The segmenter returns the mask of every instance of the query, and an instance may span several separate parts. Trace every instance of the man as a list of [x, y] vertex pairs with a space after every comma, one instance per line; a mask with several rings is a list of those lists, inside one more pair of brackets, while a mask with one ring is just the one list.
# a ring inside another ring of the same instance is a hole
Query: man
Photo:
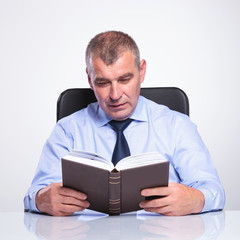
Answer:
[[81, 211], [90, 206], [85, 194], [62, 186], [61, 179], [61, 158], [74, 148], [98, 153], [107, 159], [111, 159], [116, 139], [116, 134], [109, 122], [112, 120], [121, 121], [131, 118], [133, 122], [123, 131], [132, 155], [145, 152], [161, 152], [170, 162], [169, 186], [142, 190], [141, 195], [146, 196], [165, 196], [162, 198], [140, 202], [140, 206], [147, 211], [168, 215], [182, 215], [223, 209], [225, 200], [224, 192], [209, 154], [198, 133], [195, 126], [186, 115], [170, 110], [166, 107], [155, 103], [140, 96], [140, 87], [145, 78], [146, 66], [146, 60], [140, 60], [138, 47], [131, 37], [121, 32], [112, 31], [99, 34], [90, 41], [86, 51], [86, 58], [88, 81], [97, 98], [97, 103], [90, 104], [87, 108], [77, 112], [59, 121], [56, 125], [51, 135], [44, 146], [37, 171], [31, 186], [26, 195], [24, 201], [26, 210], [43, 212], [52, 215], [70, 215], [77, 211]]

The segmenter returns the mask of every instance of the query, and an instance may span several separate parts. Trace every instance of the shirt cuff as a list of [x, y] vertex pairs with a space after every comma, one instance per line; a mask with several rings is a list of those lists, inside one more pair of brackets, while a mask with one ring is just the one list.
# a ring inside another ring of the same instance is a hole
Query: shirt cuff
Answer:
[[30, 194], [26, 196], [25, 195], [24, 202], [24, 207], [25, 211], [37, 212], [40, 213], [40, 212], [37, 207], [35, 202], [35, 198], [37, 193], [40, 189], [36, 191], [31, 194]]
[[204, 206], [201, 212], [203, 213], [204, 212], [208, 212], [213, 210], [212, 208], [214, 201], [215, 197], [208, 189], [204, 188], [197, 188], [197, 190], [201, 191], [203, 193], [205, 201], [204, 204]]

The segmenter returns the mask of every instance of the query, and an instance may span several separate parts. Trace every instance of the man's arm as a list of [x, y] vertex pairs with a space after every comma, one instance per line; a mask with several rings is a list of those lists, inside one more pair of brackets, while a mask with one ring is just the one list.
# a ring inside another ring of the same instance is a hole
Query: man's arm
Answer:
[[66, 216], [71, 215], [75, 212], [84, 210], [86, 208], [90, 205], [88, 201], [86, 201], [87, 197], [86, 194], [77, 191], [72, 189], [68, 188], [62, 186], [62, 183], [53, 183], [46, 187], [45, 187], [38, 191], [35, 198], [36, 206], [39, 210], [40, 211], [46, 213], [50, 215], [59, 216]]
[[224, 208], [225, 198], [224, 190], [220, 182], [217, 172], [210, 155], [197, 130], [196, 125], [192, 123], [188, 117], [176, 114], [173, 122], [173, 126], [166, 131], [168, 135], [162, 136], [167, 139], [169, 134], [171, 137], [168, 142], [171, 147], [172, 145], [171, 151], [164, 155], [170, 160], [169, 183], [170, 181], [169, 187], [165, 188], [148, 189], [148, 190], [142, 192], [142, 195], [151, 196], [157, 195], [166, 197], [142, 203], [141, 206], [147, 210], [157, 212], [168, 215], [184, 215], [194, 213], [220, 210]]
[[202, 211], [205, 201], [204, 196], [202, 192], [196, 189], [177, 183], [169, 183], [169, 187], [162, 187], [142, 190], [141, 194], [146, 197], [149, 196], [165, 196], [160, 198], [152, 200], [147, 200], [140, 203], [140, 207], [144, 208], [146, 211], [159, 213], [164, 215], [175, 216], [185, 215], [194, 213], [198, 213]]
[[[52, 202], [52, 196], [57, 197], [53, 193], [56, 187], [55, 184], [62, 181], [61, 170], [61, 158], [67, 154], [68, 152], [72, 150], [73, 141], [71, 137], [63, 127], [60, 123], [57, 123], [54, 128], [50, 136], [45, 143], [43, 148], [35, 175], [31, 185], [26, 194], [24, 200], [24, 207], [25, 211], [37, 212], [41, 212], [42, 207], [38, 198], [43, 197], [39, 199], [45, 203], [46, 196], [48, 196]], [[44, 212], [51, 214], [50, 210], [48, 211], [44, 208]], [[38, 199], [38, 205], [35, 203]]]

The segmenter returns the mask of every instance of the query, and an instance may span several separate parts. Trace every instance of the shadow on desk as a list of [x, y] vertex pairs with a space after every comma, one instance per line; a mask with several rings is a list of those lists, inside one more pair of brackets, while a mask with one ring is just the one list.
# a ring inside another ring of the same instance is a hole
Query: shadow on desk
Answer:
[[216, 239], [220, 232], [224, 229], [225, 221], [225, 212], [216, 212], [193, 215], [178, 217], [170, 217], [149, 213], [142, 211], [114, 216], [110, 217], [107, 215], [87, 210], [82, 213], [67, 217], [54, 217], [45, 215], [30, 213], [24, 213], [24, 223], [27, 229], [34, 234], [40, 239], [60, 240], [67, 239], [116, 239], [122, 239], [126, 240], [131, 239], [142, 239], [146, 240], [163, 239], [181, 240], [204, 239]]

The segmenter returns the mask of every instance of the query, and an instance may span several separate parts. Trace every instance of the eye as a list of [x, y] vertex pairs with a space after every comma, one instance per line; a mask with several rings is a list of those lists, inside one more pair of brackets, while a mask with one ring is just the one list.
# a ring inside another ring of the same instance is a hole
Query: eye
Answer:
[[130, 80], [134, 78], [134, 74], [132, 73], [127, 73], [119, 77], [118, 82], [123, 84], [127, 84]]
[[108, 83], [106, 82], [99, 82], [97, 83], [96, 84], [96, 85], [102, 87], [108, 85]]
[[122, 78], [118, 80], [120, 81], [119, 82], [124, 84], [129, 82], [131, 79], [132, 78]]
[[104, 87], [107, 86], [110, 82], [111, 81], [105, 80], [95, 80], [95, 85], [100, 87]]

